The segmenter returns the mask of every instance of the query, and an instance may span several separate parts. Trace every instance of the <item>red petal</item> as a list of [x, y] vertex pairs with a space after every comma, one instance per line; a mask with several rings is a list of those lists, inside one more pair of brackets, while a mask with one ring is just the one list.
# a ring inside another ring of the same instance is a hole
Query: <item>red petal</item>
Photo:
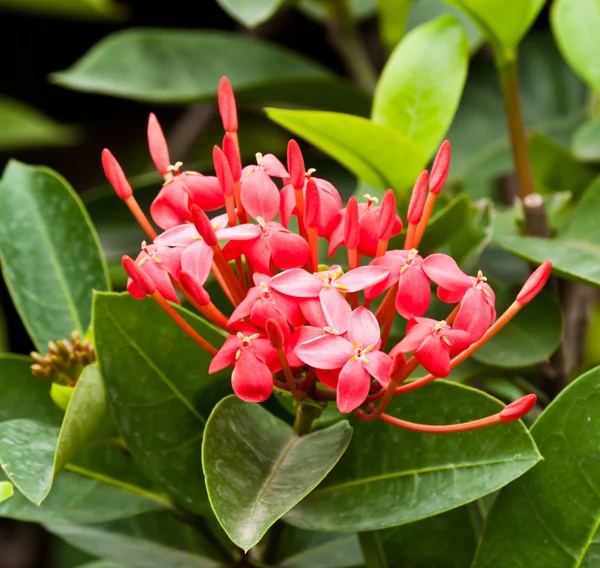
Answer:
[[244, 252], [249, 259], [254, 269], [254, 270], [271, 275], [272, 273], [271, 266], [271, 251], [267, 244], [267, 240], [262, 236], [253, 240], [249, 240], [242, 243]]
[[286, 352], [289, 363], [291, 367], [302, 367], [304, 364], [297, 356], [295, 352], [296, 347], [300, 344], [325, 335], [321, 328], [310, 326], [302, 326], [293, 332], [288, 341], [286, 347]]
[[268, 319], [272, 319], [276, 321], [280, 328], [286, 340], [289, 338], [290, 334], [289, 324], [283, 314], [276, 309], [269, 300], [259, 299], [254, 305], [251, 314], [251, 323], [263, 329], [266, 329], [266, 323]]
[[281, 293], [300, 298], [317, 298], [323, 286], [323, 281], [318, 276], [303, 269], [298, 268], [285, 271], [273, 277], [268, 285]]
[[443, 344], [441, 339], [430, 335], [423, 342], [415, 352], [414, 355], [422, 366], [430, 373], [435, 376], [442, 378], [447, 376], [450, 372], [450, 358], [448, 349]]
[[149, 145], [150, 154], [155, 165], [160, 174], [163, 175], [168, 172], [169, 165], [171, 164], [167, 143], [160, 125], [154, 113], [150, 113], [147, 130], [147, 134]]
[[154, 242], [157, 245], [176, 247], [189, 247], [199, 236], [193, 224], [188, 223], [184, 223], [171, 228], [158, 235]]
[[261, 298], [261, 290], [257, 287], [252, 287], [248, 292], [246, 296], [234, 311], [228, 321], [228, 325], [232, 325], [249, 316], [255, 303]]
[[314, 299], [304, 299], [300, 305], [302, 313], [310, 325], [321, 329], [328, 325], [323, 312], [323, 308], [319, 298]]
[[225, 206], [223, 191], [216, 176], [205, 176], [192, 172], [188, 171], [183, 173], [178, 177], [189, 197], [189, 206], [196, 205], [205, 211], [218, 209]]
[[465, 349], [470, 346], [473, 341], [471, 337], [467, 332], [460, 330], [456, 330], [452, 329], [445, 332], [444, 334], [451, 344], [449, 347], [450, 353], [453, 356], [461, 352]]
[[341, 369], [327, 370], [317, 369], [316, 372], [317, 378], [326, 386], [331, 389], [335, 390], [338, 384], [339, 376]]
[[280, 216], [281, 224], [286, 228], [288, 227], [289, 221], [296, 209], [295, 194], [294, 187], [290, 184], [286, 184], [280, 192]]
[[323, 288], [319, 295], [320, 300], [324, 316], [328, 326], [340, 334], [345, 333], [348, 328], [348, 324], [352, 311], [350, 306], [336, 288]]
[[300, 360], [312, 367], [322, 369], [336, 369], [342, 367], [354, 354], [354, 349], [349, 341], [339, 336], [329, 335], [325, 335], [301, 344], [296, 349], [296, 354]]
[[462, 291], [463, 293], [468, 289], [472, 287], [472, 282], [468, 275], [462, 272], [455, 261], [447, 255], [438, 253], [429, 256], [424, 260], [421, 266], [428, 277], [442, 288], [449, 291]]
[[351, 313], [348, 323], [348, 336], [349, 340], [365, 347], [378, 344], [380, 340], [380, 328], [376, 318], [366, 307], [359, 307]]
[[255, 239], [260, 236], [262, 231], [258, 225], [247, 223], [219, 230], [217, 235], [219, 240], [241, 241]]
[[265, 171], [269, 176], [281, 178], [288, 178], [289, 176], [288, 172], [278, 158], [272, 154], [267, 154], [262, 157], [260, 165]]
[[251, 349], [245, 349], [242, 352], [235, 365], [232, 375], [232, 386], [235, 393], [239, 398], [247, 402], [263, 402], [268, 399], [272, 391], [273, 385], [273, 380], [271, 372], [265, 363], [259, 360], [254, 354]]
[[370, 363], [365, 363], [365, 367], [371, 376], [373, 376], [384, 388], [389, 383], [390, 377], [390, 372], [392, 360], [390, 356], [380, 351], [373, 351], [366, 354], [366, 357]]
[[201, 285], [205, 283], [210, 273], [213, 259], [213, 251], [202, 241], [195, 241], [192, 245], [183, 250], [181, 258], [181, 265], [183, 270], [187, 272]]
[[388, 277], [389, 271], [386, 267], [380, 266], [362, 266], [349, 271], [336, 280], [336, 286], [341, 287], [343, 291], [352, 292], [359, 291], [383, 281]]
[[345, 413], [353, 411], [363, 403], [367, 397], [370, 389], [371, 380], [370, 375], [359, 360], [349, 361], [345, 364], [340, 372], [337, 387], [337, 405], [340, 412]]
[[221, 348], [212, 360], [209, 369], [209, 374], [217, 372], [231, 365], [235, 362], [235, 355], [240, 347], [240, 341], [236, 335], [229, 335]]
[[191, 220], [191, 215], [188, 209], [188, 197], [182, 185], [179, 181], [176, 180], [164, 185], [152, 203], [150, 209], [151, 217], [160, 228], [165, 229], [171, 228]]
[[264, 170], [257, 169], [242, 179], [241, 198], [243, 206], [254, 219], [262, 218], [266, 222], [272, 221], [278, 213], [280, 200], [279, 196], [279, 192], [275, 184]]
[[493, 322], [494, 314], [492, 312], [493, 308], [488, 302], [483, 292], [475, 288], [471, 288], [465, 294], [463, 298], [457, 315], [452, 326], [454, 330], [462, 330], [468, 332], [471, 337], [472, 342], [479, 340]]
[[421, 270], [410, 265], [404, 272], [399, 275], [398, 285], [398, 289], [395, 302], [396, 309], [401, 316], [407, 319], [422, 316], [427, 310], [429, 306], [431, 294], [429, 281]]
[[[417, 324], [414, 319], [409, 321], [409, 327], [407, 327], [407, 332], [405, 337], [398, 343], [394, 349], [394, 351], [398, 351], [404, 353], [414, 351], [422, 344], [424, 340], [432, 334], [432, 326], [425, 324]], [[413, 325], [410, 325], [412, 321]]]
[[291, 269], [305, 265], [309, 260], [310, 251], [307, 242], [300, 236], [290, 232], [282, 227], [280, 230], [272, 230], [268, 245], [271, 250], [273, 261], [276, 266], [283, 270]]

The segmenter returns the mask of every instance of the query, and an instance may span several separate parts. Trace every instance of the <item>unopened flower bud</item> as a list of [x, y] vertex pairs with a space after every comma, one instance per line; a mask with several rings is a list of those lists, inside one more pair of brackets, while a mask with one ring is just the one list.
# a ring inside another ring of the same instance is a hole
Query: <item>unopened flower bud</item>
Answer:
[[222, 190], [225, 196], [230, 196], [234, 195], [234, 180], [232, 175], [230, 166], [226, 157], [222, 150], [217, 146], [215, 145], [213, 149], [213, 157], [214, 165], [217, 177]]
[[445, 140], [440, 147], [438, 151], [431, 170], [431, 174], [429, 182], [429, 189], [432, 193], [437, 194], [443, 189], [449, 170], [451, 154], [451, 146], [449, 141]]
[[313, 179], [309, 179], [306, 186], [305, 201], [305, 226], [308, 228], [315, 228], [319, 226], [320, 210], [320, 201], [319, 190], [314, 180]]
[[238, 146], [235, 141], [232, 135], [228, 133], [226, 133], [223, 140], [223, 152], [227, 158], [233, 179], [237, 182], [241, 180], [242, 170], [241, 158], [239, 152]]
[[381, 206], [381, 213], [378, 230], [379, 239], [387, 241], [393, 236], [396, 219], [396, 200], [394, 192], [390, 189], [385, 194]]
[[206, 213], [195, 204], [191, 208], [192, 219], [195, 227], [201, 237], [209, 247], [213, 247], [218, 244], [218, 242], [214, 228]]
[[281, 327], [275, 319], [269, 318], [266, 321], [265, 329], [269, 339], [272, 345], [275, 349], [279, 349], [283, 347], [285, 343], [285, 338]]
[[122, 264], [124, 269], [127, 274], [143, 293], [150, 295], [156, 291], [156, 285], [149, 275], [128, 256], [124, 255], [122, 258]]
[[429, 180], [429, 173], [425, 170], [420, 175], [414, 184], [408, 210], [407, 218], [410, 224], [417, 225], [421, 220], [423, 213]]
[[232, 87], [229, 81], [226, 77], [222, 77], [219, 83], [218, 92], [218, 105], [223, 124], [224, 130], [229, 133], [236, 133], [238, 129], [238, 121], [236, 103]]
[[154, 113], [150, 113], [149, 118], [147, 132], [150, 153], [153, 161], [157, 169], [162, 176], [169, 172], [169, 167], [171, 163], [167, 143], [161, 127]]
[[194, 300], [199, 306], [205, 306], [211, 303], [209, 294], [196, 280], [191, 274], [185, 271], [181, 271], [180, 278], [181, 283], [184, 289]]
[[305, 177], [305, 166], [303, 157], [299, 146], [296, 141], [292, 139], [289, 141], [287, 149], [287, 165], [291, 183], [294, 189], [301, 189], [304, 187]]
[[546, 261], [534, 271], [525, 283], [517, 296], [516, 301], [523, 306], [527, 304], [542, 290], [550, 276], [552, 268], [552, 265], [550, 261]]
[[116, 159], [108, 149], [104, 149], [102, 152], [102, 163], [105, 174], [109, 182], [112, 186], [120, 199], [125, 200], [132, 196], [132, 189], [121, 167]]
[[344, 234], [345, 244], [348, 249], [356, 249], [358, 246], [360, 238], [358, 202], [353, 195], [348, 201], [345, 214], [344, 225]]
[[537, 398], [535, 394], [529, 394], [506, 406], [499, 414], [500, 420], [503, 422], [509, 422], [517, 420], [523, 417], [530, 412], [535, 405]]
[[404, 372], [406, 368], [406, 358], [405, 354], [400, 352], [396, 352], [392, 358], [392, 362], [389, 373], [390, 380], [397, 380], [401, 379]]

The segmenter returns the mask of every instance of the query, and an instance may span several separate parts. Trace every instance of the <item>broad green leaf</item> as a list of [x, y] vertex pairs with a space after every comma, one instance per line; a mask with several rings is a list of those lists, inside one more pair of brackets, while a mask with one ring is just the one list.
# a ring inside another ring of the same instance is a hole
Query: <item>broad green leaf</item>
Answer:
[[[412, 522], [448, 511], [498, 489], [524, 473], [539, 461], [540, 455], [521, 421], [449, 436], [415, 433], [378, 421], [370, 423], [356, 423], [352, 442], [337, 466], [314, 491], [287, 514], [286, 519], [290, 524], [309, 530], [338, 531], [376, 530]], [[479, 391], [446, 381], [437, 381], [423, 388], [395, 398], [388, 408], [387, 413], [411, 421], [430, 424], [444, 424], [468, 421], [496, 413], [503, 407], [498, 401]]]
[[65, 412], [72, 397], [74, 392], [74, 386], [69, 386], [61, 385], [55, 382], [51, 384], [50, 396], [57, 406], [64, 412]]
[[530, 430], [544, 458], [544, 462], [502, 491], [494, 503], [487, 519], [474, 568], [527, 566], [527, 568], [594, 568], [600, 557], [599, 522], [600, 514], [600, 421], [600, 368], [595, 368], [577, 379], [554, 400]]
[[[76, 547], [92, 555], [133, 567], [146, 568], [205, 568], [221, 566], [212, 544], [190, 525], [185, 525], [174, 517], [165, 513], [153, 512], [109, 523], [78, 526], [70, 525], [51, 525], [46, 527], [50, 532]], [[235, 560], [230, 556], [229, 561]]]
[[54, 121], [35, 109], [16, 100], [0, 95], [0, 123], [2, 127], [0, 131], [0, 151], [11, 151], [34, 147], [71, 145], [77, 141], [78, 136], [75, 128], [62, 125]]
[[219, 80], [225, 75], [230, 80], [237, 95], [243, 98], [244, 90], [270, 86], [274, 99], [278, 84], [305, 82], [316, 80], [315, 88], [320, 81], [338, 81], [330, 72], [317, 63], [274, 45], [235, 34], [207, 31], [144, 29], [131, 29], [115, 33], [103, 39], [70, 68], [52, 75], [53, 81], [67, 88], [155, 103], [187, 103], [216, 97]]
[[596, 179], [587, 189], [572, 213], [568, 224], [558, 232], [556, 239], [543, 239], [539, 238], [508, 235], [499, 237], [498, 241], [501, 245], [515, 254], [530, 261], [540, 264], [546, 260], [551, 260], [555, 272], [568, 279], [578, 281], [600, 287], [600, 227], [597, 222], [597, 212], [600, 205], [600, 179]]
[[258, 405], [246, 403], [232, 395], [219, 403], [212, 412], [204, 433], [202, 459], [207, 489], [211, 505], [219, 521], [233, 542], [246, 551], [257, 544], [271, 525], [289, 510], [323, 480], [345, 451], [352, 435], [352, 430], [347, 421], [339, 422], [325, 429], [300, 437], [294, 434], [292, 428]]
[[219, 5], [234, 19], [246, 27], [253, 28], [263, 23], [272, 17], [283, 3], [284, 0], [218, 0]]
[[378, 0], [379, 31], [381, 40], [387, 50], [391, 52], [401, 40], [405, 32], [408, 19], [414, 0]]
[[271, 119], [330, 155], [362, 180], [376, 187], [384, 189], [392, 188], [397, 192], [401, 192], [412, 185], [427, 161], [425, 154], [413, 143], [390, 128], [360, 117], [338, 113], [315, 111], [300, 111], [269, 108], [266, 112]]
[[[298, 0], [297, 7], [308, 16], [322, 23], [331, 17], [330, 10], [331, 3], [326, 0]], [[378, 5], [378, 0], [347, 0], [350, 13], [353, 19], [361, 21], [368, 18], [376, 14]]]
[[28, 331], [38, 350], [43, 350], [48, 342], [69, 337], [72, 331], [77, 330], [84, 336], [90, 323], [92, 290], [105, 290], [108, 286], [106, 266], [101, 254], [97, 235], [77, 196], [64, 179], [47, 168], [30, 166], [12, 160], [8, 165], [0, 182], [0, 257], [4, 277], [16, 307]]
[[456, 112], [466, 78], [469, 56], [467, 36], [462, 23], [450, 16], [444, 16], [418, 27], [407, 34], [389, 58], [383, 70], [376, 89], [373, 106], [373, 121], [390, 127], [413, 142], [428, 157], [432, 155], [448, 129]]
[[581, 125], [575, 132], [573, 136], [571, 148], [574, 155], [580, 160], [588, 162], [596, 162], [600, 161], [600, 118], [596, 118]]
[[445, 0], [450, 4], [459, 8], [466, 13], [496, 47], [508, 56], [517, 45], [531, 25], [544, 4], [544, 0], [484, 0]]
[[78, 568], [134, 568], [130, 566], [125, 566], [121, 564], [117, 564], [109, 561], [100, 560], [100, 561], [91, 562], [83, 565], [78, 566]]
[[[199, 513], [210, 511], [204, 483], [200, 457], [202, 438], [206, 421], [214, 404], [226, 392], [230, 392], [230, 380], [227, 372], [208, 376], [208, 367], [212, 357], [205, 352], [188, 336], [151, 300], [138, 301], [125, 294], [97, 293], [94, 303], [94, 327], [98, 360], [121, 431], [135, 460], [147, 476], [185, 507]], [[183, 316], [204, 338], [215, 346], [220, 347], [224, 338], [223, 333], [190, 312], [182, 310]]]
[[4, 9], [63, 18], [94, 21], [95, 20], [123, 20], [128, 11], [123, 4], [112, 0], [52, 0], [51, 2], [47, 0], [0, 0], [0, 9]]
[[357, 536], [352, 534], [321, 533], [301, 530], [285, 524], [275, 555], [275, 566], [283, 568], [351, 568], [365, 566]]
[[[548, 359], [559, 346], [562, 338], [563, 326], [561, 309], [554, 295], [543, 291], [531, 302], [499, 332], [473, 355], [476, 360], [491, 366], [513, 368], [524, 367], [535, 364]], [[498, 298], [496, 307], [499, 314], [514, 300], [516, 290], [509, 290], [502, 298]]]
[[597, 33], [600, 22], [600, 3], [596, 0], [554, 0], [551, 12], [551, 23], [553, 32], [563, 56], [580, 77], [598, 94], [600, 94], [600, 66], [595, 55], [600, 49], [600, 39]]
[[12, 483], [4, 481], [0, 482], [0, 503], [8, 499], [13, 496], [14, 490]]

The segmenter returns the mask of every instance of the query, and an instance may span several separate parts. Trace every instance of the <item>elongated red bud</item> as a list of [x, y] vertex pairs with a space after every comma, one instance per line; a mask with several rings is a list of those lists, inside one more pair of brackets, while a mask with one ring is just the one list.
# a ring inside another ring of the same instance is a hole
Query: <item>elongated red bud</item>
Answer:
[[135, 263], [135, 261], [125, 254], [122, 258], [122, 264], [124, 269], [127, 274], [143, 293], [150, 295], [156, 291], [157, 287], [155, 283], [145, 271], [140, 266]]
[[320, 214], [320, 201], [319, 190], [314, 180], [313, 179], [309, 179], [306, 186], [305, 201], [305, 226], [308, 228], [314, 228], [318, 227]]
[[348, 201], [345, 214], [344, 227], [344, 234], [345, 244], [348, 249], [356, 249], [358, 246], [360, 237], [359, 224], [359, 218], [358, 203], [355, 197], [353, 195]]
[[408, 210], [407, 218], [410, 224], [417, 225], [421, 220], [427, 195], [427, 191], [429, 179], [429, 173], [425, 170], [420, 174], [415, 183], [412, 192]]
[[279, 349], [283, 347], [285, 343], [285, 338], [281, 327], [278, 322], [274, 319], [268, 318], [265, 326], [266, 332], [270, 341], [272, 345], [275, 349]]
[[225, 196], [234, 196], [234, 182], [229, 163], [224, 153], [216, 144], [213, 149], [213, 157], [214, 165], [217, 177], [222, 190]]
[[105, 174], [108, 180], [114, 189], [120, 199], [125, 200], [132, 196], [132, 189], [121, 167], [116, 159], [108, 149], [104, 149], [102, 152], [102, 163]]
[[181, 270], [180, 275], [180, 280], [184, 289], [195, 301], [200, 306], [204, 306], [210, 304], [210, 297], [208, 293], [195, 279], [190, 273]]
[[213, 247], [218, 244], [218, 240], [214, 228], [205, 212], [196, 205], [191, 206], [192, 221], [195, 227], [201, 237], [209, 247]]
[[440, 147], [438, 151], [431, 170], [431, 174], [429, 182], [429, 189], [432, 193], [437, 194], [443, 189], [449, 170], [451, 155], [451, 146], [449, 141], [445, 140]]
[[232, 87], [229, 81], [226, 77], [222, 77], [219, 83], [218, 92], [218, 105], [223, 124], [224, 130], [229, 133], [236, 133], [238, 129], [238, 121], [236, 103]]
[[517, 420], [523, 417], [531, 411], [535, 405], [537, 398], [535, 394], [529, 394], [506, 406], [499, 414], [500, 420], [503, 422], [509, 422]]
[[549, 278], [552, 270], [552, 264], [550, 261], [546, 261], [534, 271], [525, 283], [517, 296], [516, 301], [523, 306], [527, 304], [542, 290]]
[[396, 218], [396, 200], [394, 192], [390, 189], [385, 193], [380, 210], [381, 212], [380, 220], [378, 230], [379, 235], [378, 236], [380, 240], [388, 241], [393, 235]]
[[233, 178], [236, 182], [241, 180], [242, 170], [241, 158], [238, 147], [232, 135], [228, 133], [226, 133], [223, 140], [223, 152], [227, 159]]
[[161, 127], [154, 113], [150, 113], [149, 118], [147, 132], [150, 153], [153, 161], [157, 169], [162, 176], [169, 172], [169, 167], [171, 163], [167, 143]]
[[401, 379], [404, 372], [406, 368], [406, 357], [404, 353], [398, 352], [393, 356], [389, 374], [391, 380], [397, 380]]
[[304, 187], [305, 177], [305, 166], [303, 157], [299, 146], [296, 141], [292, 139], [289, 141], [287, 149], [287, 161], [288, 169], [292, 186], [296, 189], [301, 189]]

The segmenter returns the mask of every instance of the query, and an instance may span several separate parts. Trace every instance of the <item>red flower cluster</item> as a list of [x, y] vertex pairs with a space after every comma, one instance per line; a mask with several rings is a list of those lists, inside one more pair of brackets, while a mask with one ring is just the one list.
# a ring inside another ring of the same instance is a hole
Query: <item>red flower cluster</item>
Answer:
[[[289, 142], [286, 167], [273, 155], [256, 154], [256, 164], [242, 167], [237, 138], [237, 114], [231, 86], [224, 77], [219, 88], [219, 107], [226, 133], [221, 147], [214, 147], [215, 177], [182, 170], [180, 161], [172, 166], [167, 145], [157, 118], [151, 114], [148, 127], [150, 154], [165, 181], [150, 209], [152, 219], [164, 232], [158, 235], [137, 204], [122, 169], [108, 150], [103, 151], [103, 165], [109, 181], [137, 218], [152, 244], [144, 243], [136, 260], [124, 257], [124, 266], [129, 276], [128, 289], [134, 298], [153, 297], [202, 347], [214, 355], [209, 373], [232, 367], [232, 389], [243, 400], [256, 403], [268, 399], [274, 387], [290, 391], [297, 399], [336, 400], [341, 413], [355, 411], [364, 420], [380, 418], [401, 426], [424, 431], [455, 431], [472, 427], [464, 424], [439, 427], [411, 424], [382, 414], [393, 395], [423, 386], [438, 377], [446, 377], [450, 370], [486, 342], [544, 286], [552, 268], [547, 262], [536, 271], [510, 309], [496, 321], [495, 295], [480, 271], [475, 277], [465, 274], [451, 257], [443, 254], [419, 255], [418, 247], [448, 173], [451, 144], [443, 142], [430, 172], [424, 171], [415, 183], [407, 215], [408, 224], [402, 248], [389, 249], [390, 240], [397, 248], [403, 224], [397, 214], [395, 194], [389, 189], [381, 202], [367, 194], [363, 203], [352, 196], [345, 207], [336, 188], [330, 182], [313, 176], [314, 170], [306, 170], [301, 150], [294, 140]], [[168, 302], [178, 303], [181, 294], [206, 317], [229, 333], [218, 352], [186, 323]], [[503, 412], [472, 424], [473, 428], [519, 418], [533, 407], [536, 396], [530, 395]], [[203, 286], [212, 272], [235, 309], [228, 319], [212, 303]], [[346, 249], [349, 267], [319, 265], [319, 240], [327, 240], [330, 259], [341, 247]], [[441, 322], [424, 316], [430, 304], [432, 284], [440, 300], [454, 306]], [[389, 348], [388, 341], [395, 316], [408, 320], [404, 338]], [[419, 364], [431, 374], [426, 378], [404, 383]], [[206, 212], [224, 208], [225, 213], [209, 219]], [[371, 312], [371, 304], [380, 299], [378, 309]], [[298, 233], [289, 229], [297, 223]]]

